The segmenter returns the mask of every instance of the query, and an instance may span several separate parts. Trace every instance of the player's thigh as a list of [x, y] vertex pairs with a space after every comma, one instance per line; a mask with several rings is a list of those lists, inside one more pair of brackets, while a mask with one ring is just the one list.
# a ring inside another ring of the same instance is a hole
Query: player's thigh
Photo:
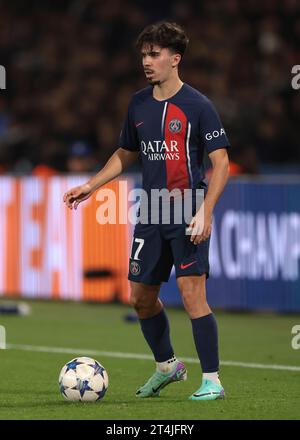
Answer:
[[154, 305], [157, 301], [160, 289], [160, 285], [149, 285], [142, 283], [138, 282], [130, 281], [130, 302], [133, 307], [150, 307]]
[[177, 278], [177, 283], [181, 294], [184, 307], [190, 318], [191, 319], [195, 319], [210, 314], [211, 310], [207, 302], [206, 297], [206, 273], [198, 276], [183, 276]]

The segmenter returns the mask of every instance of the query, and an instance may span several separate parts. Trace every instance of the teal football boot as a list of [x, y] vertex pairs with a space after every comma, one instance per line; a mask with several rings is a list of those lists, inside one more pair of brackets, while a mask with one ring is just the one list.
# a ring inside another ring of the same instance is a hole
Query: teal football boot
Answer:
[[199, 400], [204, 401], [211, 400], [224, 399], [225, 397], [225, 392], [222, 386], [208, 379], [204, 379], [199, 389], [189, 397], [189, 400]]
[[187, 371], [184, 364], [179, 361], [175, 366], [173, 370], [169, 373], [164, 373], [157, 371], [150, 378], [142, 387], [138, 389], [136, 393], [136, 397], [146, 398], [147, 397], [158, 397], [161, 390], [169, 384], [175, 382], [187, 379]]

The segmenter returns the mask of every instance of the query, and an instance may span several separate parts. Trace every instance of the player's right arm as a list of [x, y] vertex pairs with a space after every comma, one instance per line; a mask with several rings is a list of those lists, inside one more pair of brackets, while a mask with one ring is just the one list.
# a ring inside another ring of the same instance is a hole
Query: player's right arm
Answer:
[[94, 176], [84, 184], [73, 188], [66, 192], [63, 199], [67, 207], [76, 209], [81, 202], [87, 199], [99, 188], [112, 180], [119, 175], [128, 167], [136, 161], [139, 153], [138, 151], [131, 151], [120, 147], [110, 158], [104, 167]]

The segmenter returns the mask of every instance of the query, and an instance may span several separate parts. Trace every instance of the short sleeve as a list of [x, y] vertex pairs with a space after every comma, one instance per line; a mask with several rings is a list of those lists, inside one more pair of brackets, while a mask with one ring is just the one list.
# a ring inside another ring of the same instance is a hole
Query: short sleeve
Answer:
[[211, 101], [207, 99], [205, 103], [200, 112], [199, 128], [201, 141], [205, 149], [209, 153], [221, 148], [229, 148], [230, 146], [229, 141], [226, 134], [217, 111]]
[[131, 151], [139, 151], [139, 145], [135, 123], [133, 116], [133, 101], [131, 101], [128, 107], [127, 115], [123, 125], [118, 144], [118, 147], [121, 148]]

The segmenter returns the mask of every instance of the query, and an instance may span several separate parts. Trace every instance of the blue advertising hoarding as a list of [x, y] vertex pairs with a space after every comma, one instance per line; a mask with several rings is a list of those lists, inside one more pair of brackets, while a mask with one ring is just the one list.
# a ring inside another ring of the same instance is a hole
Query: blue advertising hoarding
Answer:
[[[299, 262], [300, 254], [300, 181], [264, 181], [259, 179], [254, 181], [245, 179], [229, 182], [215, 209], [214, 216], [213, 231], [210, 244], [210, 262], [211, 270], [210, 277], [207, 282], [207, 295], [209, 304], [213, 307], [228, 309], [249, 310], [264, 310], [288, 312], [300, 312], [300, 266]], [[177, 288], [175, 275], [173, 271], [169, 281], [162, 286], [161, 297], [166, 304], [173, 305], [182, 304], [180, 294]]]

